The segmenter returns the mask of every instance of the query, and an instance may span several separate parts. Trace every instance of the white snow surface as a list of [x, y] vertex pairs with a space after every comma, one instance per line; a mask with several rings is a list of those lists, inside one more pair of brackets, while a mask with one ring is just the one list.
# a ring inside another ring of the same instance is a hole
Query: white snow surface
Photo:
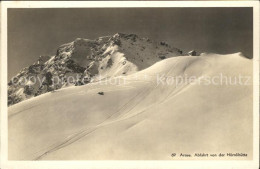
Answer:
[[[37, 97], [22, 102], [9, 107], [8, 138], [9, 160], [173, 160], [171, 153], [238, 153], [242, 152], [248, 154], [248, 158], [252, 158], [252, 125], [253, 107], [252, 96], [253, 92], [252, 85], [201, 85], [194, 83], [175, 85], [158, 85], [157, 81], [158, 75], [165, 75], [166, 77], [186, 75], [186, 77], [196, 76], [193, 82], [203, 80], [205, 76], [215, 76], [221, 74], [234, 77], [239, 75], [252, 77], [252, 60], [242, 57], [240, 53], [227, 55], [209, 54], [196, 57], [189, 56], [179, 57], [172, 57], [163, 60], [144, 70], [125, 76], [118, 76], [111, 79], [116, 81], [125, 80], [125, 84], [110, 84], [105, 80], [81, 86], [74, 86], [43, 94]], [[98, 92], [104, 92], [104, 95], [99, 95]], [[111, 57], [119, 57], [112, 54]]]

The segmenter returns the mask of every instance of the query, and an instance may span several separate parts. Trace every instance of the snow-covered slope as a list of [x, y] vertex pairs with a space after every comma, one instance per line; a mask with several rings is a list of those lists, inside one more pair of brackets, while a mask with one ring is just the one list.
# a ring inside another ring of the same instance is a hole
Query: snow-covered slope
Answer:
[[[192, 56], [174, 57], [163, 60], [144, 70], [127, 76], [120, 76], [112, 78], [116, 83], [110, 84], [105, 80], [81, 86], [74, 86], [62, 89], [33, 98], [9, 107], [9, 141], [9, 160], [88, 160], [99, 159], [106, 160], [110, 159], [139, 160], [168, 160], [179, 159], [171, 157], [172, 153], [225, 153], [248, 153], [248, 158], [252, 158], [252, 85], [219, 85], [207, 84], [207, 77], [214, 77], [222, 74], [229, 77], [244, 76], [252, 77], [252, 60], [247, 59], [237, 53], [228, 55], [206, 54], [196, 57]], [[167, 84], [162, 80], [158, 82], [158, 76], [162, 78], [162, 74], [167, 79], [172, 77], [182, 76], [192, 80], [188, 83], [184, 83], [176, 85], [168, 79]], [[97, 94], [102, 91], [104, 95]], [[245, 159], [239, 157], [233, 159]], [[248, 81], [252, 83], [252, 79]]]
[[106, 78], [122, 75], [126, 75], [131, 74], [146, 68], [163, 59], [170, 57], [178, 56], [182, 53], [179, 49], [171, 47], [167, 44], [163, 42], [158, 43], [146, 38], [141, 38], [133, 34], [127, 34], [117, 33], [116, 35], [101, 37], [97, 39], [93, 40], [78, 38], [72, 42], [62, 45], [58, 48], [55, 56], [40, 56], [38, 60], [32, 65], [21, 70], [8, 84], [8, 104], [11, 105], [22, 101], [42, 94], [48, 92], [73, 85], [80, 85]]

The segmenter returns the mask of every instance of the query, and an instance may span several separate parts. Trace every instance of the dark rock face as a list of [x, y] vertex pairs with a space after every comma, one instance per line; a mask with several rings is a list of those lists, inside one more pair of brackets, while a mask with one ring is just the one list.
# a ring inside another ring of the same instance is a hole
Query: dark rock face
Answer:
[[33, 87], [29, 85], [26, 85], [24, 88], [24, 92], [26, 95], [30, 95], [33, 94]]
[[87, 69], [83, 67], [82, 67], [77, 64], [72, 60], [69, 60], [65, 63], [67, 63], [67, 67], [71, 70], [76, 73], [82, 73]]
[[112, 59], [110, 58], [107, 62], [107, 67], [111, 67], [113, 63]]

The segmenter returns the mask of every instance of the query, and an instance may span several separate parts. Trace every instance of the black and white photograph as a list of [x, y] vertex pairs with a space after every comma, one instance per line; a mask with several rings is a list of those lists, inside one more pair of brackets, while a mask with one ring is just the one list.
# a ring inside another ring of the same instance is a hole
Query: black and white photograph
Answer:
[[254, 34], [260, 21], [255, 19], [255, 12], [259, 12], [252, 2], [252, 6], [182, 6], [166, 5], [162, 7], [152, 6], [141, 5], [135, 7], [121, 6], [91, 6], [85, 5], [73, 7], [40, 7], [28, 6], [6, 7], [6, 25], [6, 36], [6, 49], [0, 65], [6, 64], [1, 70], [3, 81], [1, 79], [1, 96], [5, 96], [1, 105], [7, 105], [1, 111], [2, 130], [7, 136], [1, 136], [6, 146], [2, 152], [6, 152], [5, 156], [7, 161], [85, 161], [98, 160], [121, 161], [190, 161], [235, 161], [252, 162], [252, 166], [257, 167], [255, 161], [259, 154], [255, 152], [258, 122], [255, 119], [260, 106], [256, 102], [259, 97], [259, 71], [259, 49], [258, 34]]

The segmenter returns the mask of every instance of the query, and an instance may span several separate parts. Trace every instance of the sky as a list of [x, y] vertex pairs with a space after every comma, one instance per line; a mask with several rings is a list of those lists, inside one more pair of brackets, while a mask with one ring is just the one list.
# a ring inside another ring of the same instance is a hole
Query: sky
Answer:
[[241, 52], [248, 57], [253, 57], [253, 12], [252, 8], [231, 8], [227, 7], [223, 8], [210, 8], [80, 8], [76, 9], [70, 8], [16, 8], [8, 9], [8, 79], [10, 79], [15, 75], [23, 68], [30, 65], [35, 62], [40, 55], [55, 55], [57, 48], [61, 45], [72, 41], [78, 38], [94, 39], [102, 36], [113, 35], [118, 32], [123, 33], [136, 34], [141, 37], [146, 37], [158, 42], [163, 41], [186, 52], [194, 49], [198, 52], [212, 52], [222, 54], [228, 54], [237, 52]]

